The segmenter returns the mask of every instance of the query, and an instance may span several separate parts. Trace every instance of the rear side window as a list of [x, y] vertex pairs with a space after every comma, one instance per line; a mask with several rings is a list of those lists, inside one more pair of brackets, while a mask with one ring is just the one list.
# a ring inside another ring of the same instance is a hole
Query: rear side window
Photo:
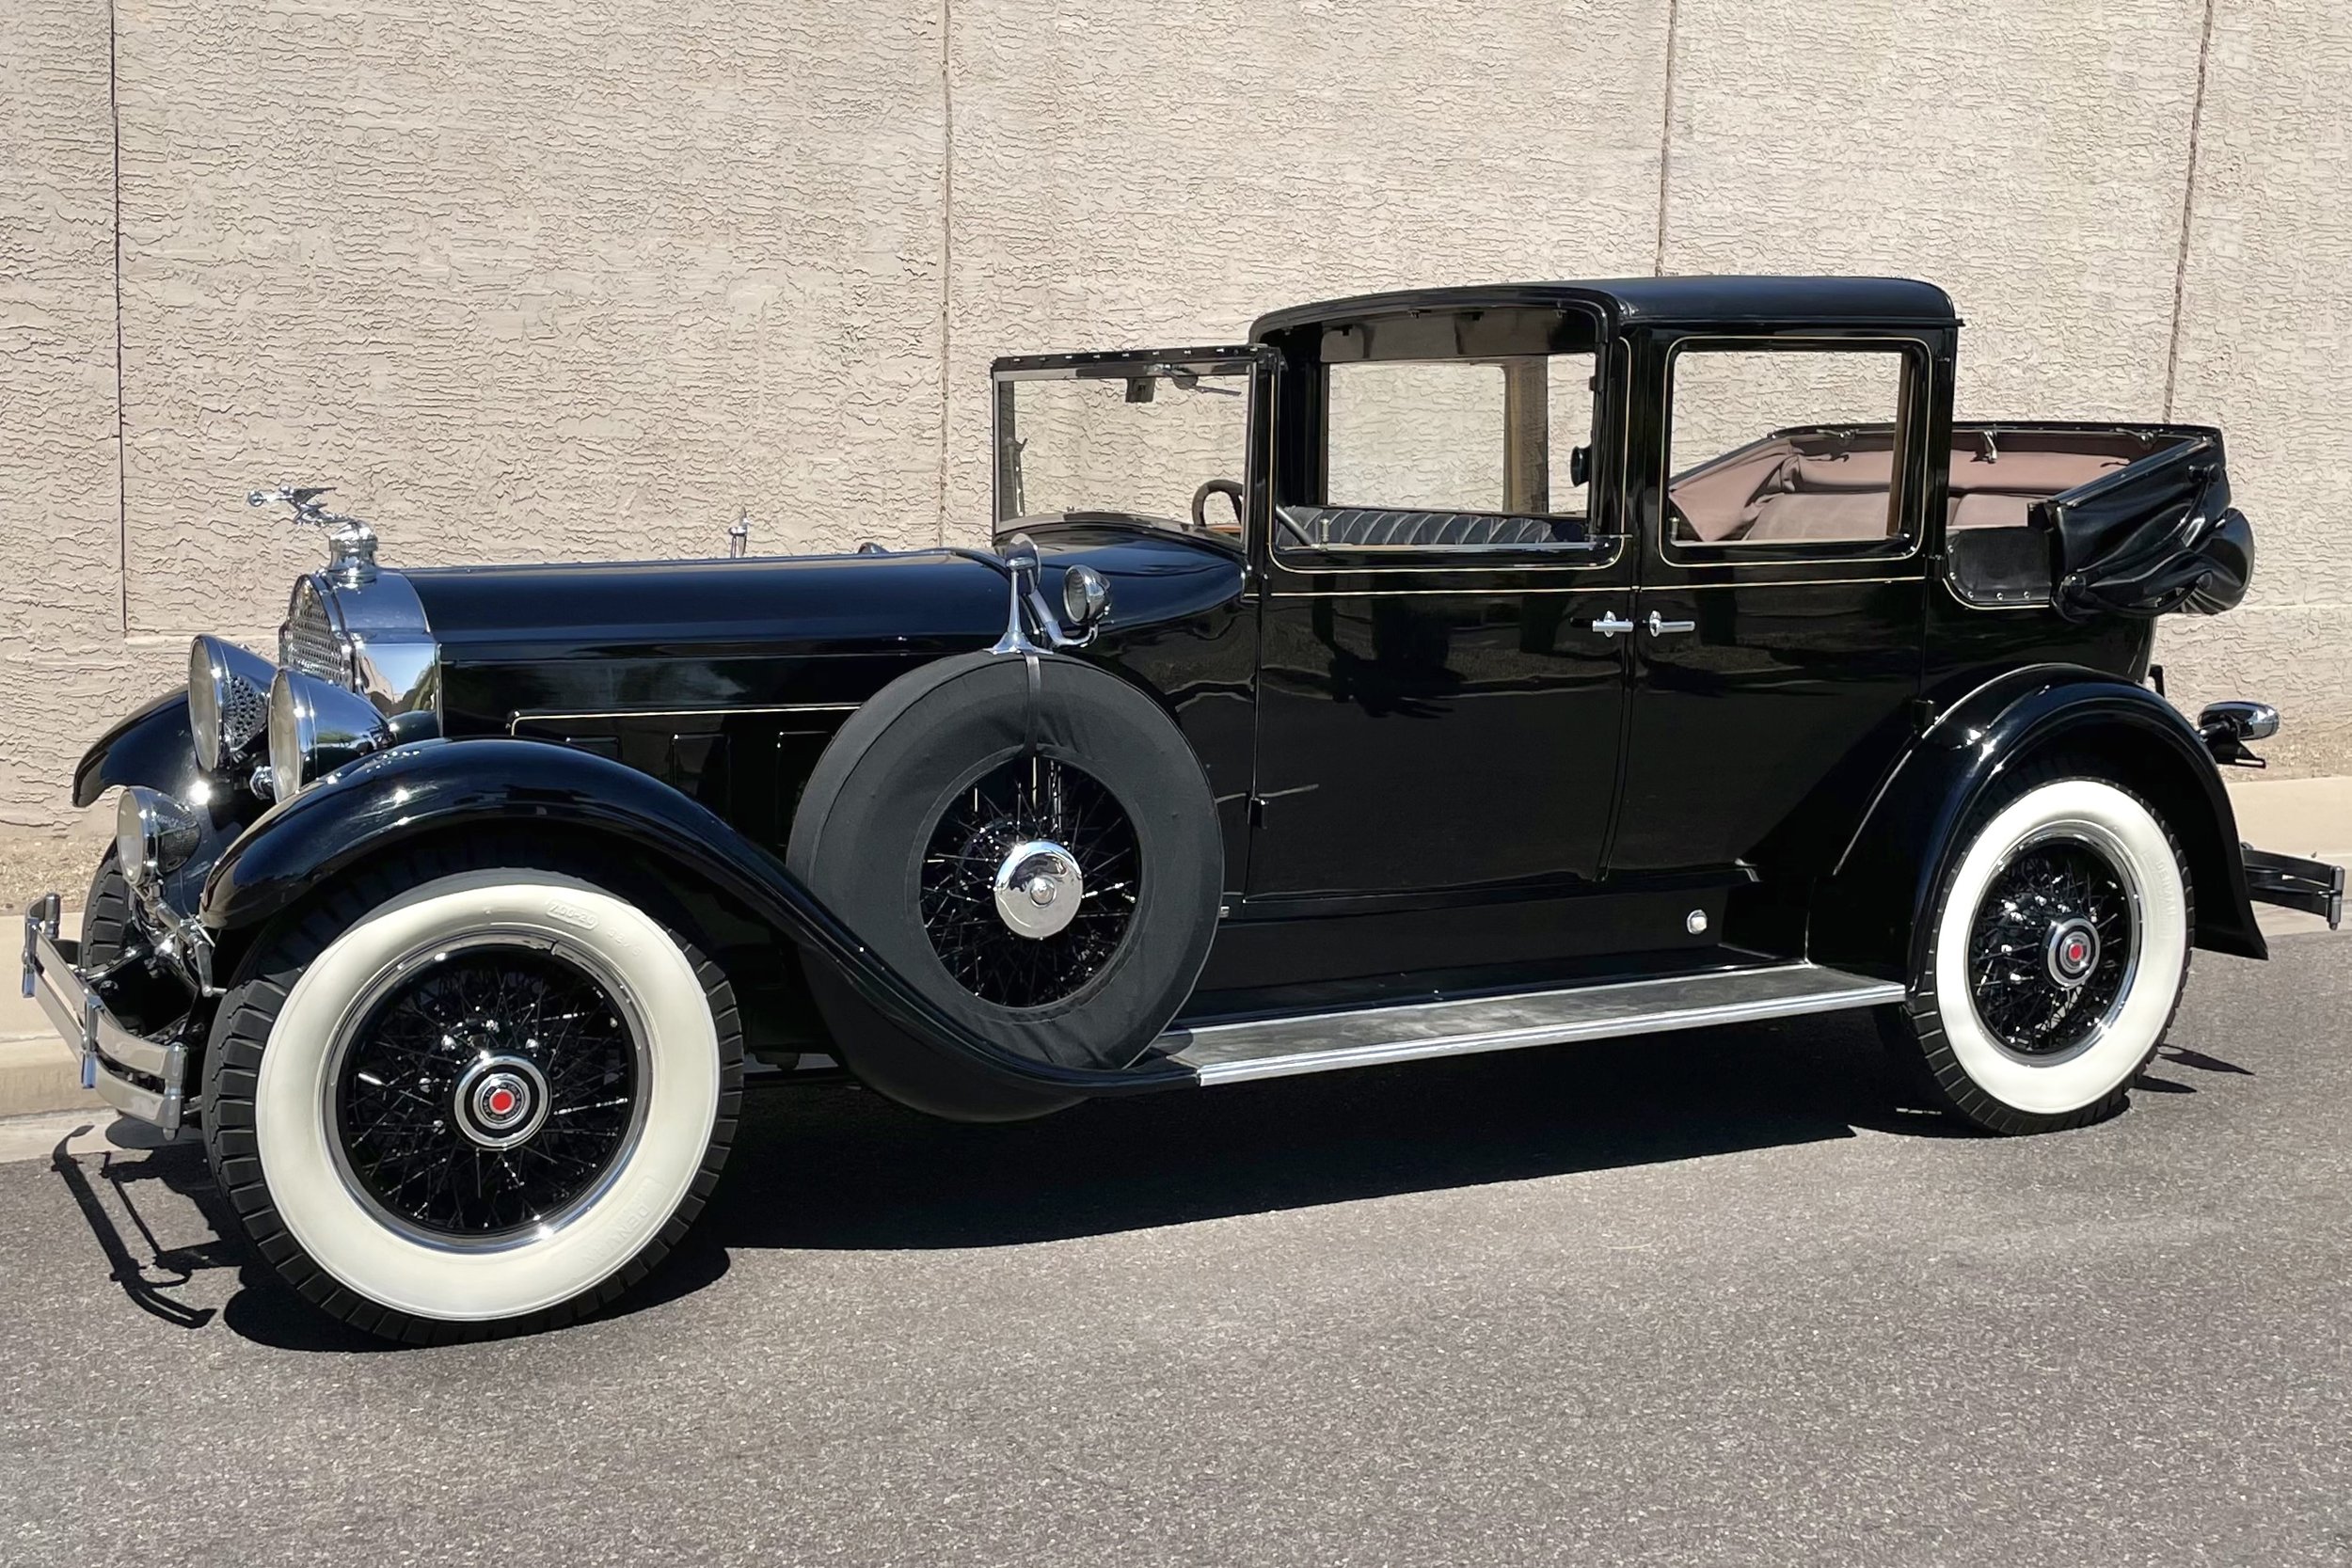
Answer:
[[1765, 347], [1692, 343], [1677, 349], [1670, 362], [1666, 539], [1683, 546], [1881, 545], [1900, 532], [1899, 484], [1911, 360], [1900, 344], [1814, 344]]

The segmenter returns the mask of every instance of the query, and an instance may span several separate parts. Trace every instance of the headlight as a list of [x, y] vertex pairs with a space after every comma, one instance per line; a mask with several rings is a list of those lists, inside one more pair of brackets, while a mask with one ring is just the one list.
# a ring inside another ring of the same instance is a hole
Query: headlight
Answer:
[[268, 750], [275, 800], [282, 802], [342, 765], [394, 743], [390, 726], [370, 701], [315, 676], [281, 668], [273, 681], [268, 699]]
[[188, 698], [195, 750], [200, 766], [209, 773], [232, 763], [266, 729], [268, 692], [275, 672], [269, 661], [237, 645], [211, 636], [194, 638], [189, 657]]
[[181, 867], [194, 852], [201, 837], [200, 825], [192, 812], [167, 795], [145, 786], [125, 787], [118, 804], [116, 841], [119, 867], [126, 880], [141, 886]]

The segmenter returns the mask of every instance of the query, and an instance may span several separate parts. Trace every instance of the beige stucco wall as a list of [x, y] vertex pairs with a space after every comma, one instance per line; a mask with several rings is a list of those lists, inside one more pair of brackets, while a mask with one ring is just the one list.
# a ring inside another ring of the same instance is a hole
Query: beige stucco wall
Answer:
[[1511, 277], [1756, 269], [1908, 272], [1945, 282], [1966, 314], [1963, 413], [2196, 418], [2223, 423], [2264, 553], [2254, 597], [2232, 617], [2166, 626], [2165, 656], [2184, 702], [2233, 689], [2276, 697], [2290, 716], [2275, 758], [2299, 770], [2352, 769], [2352, 542], [2338, 513], [2352, 483], [2351, 13], [2337, 0], [1861, 0], [1828, 13], [1787, 0], [848, 0], [755, 7], [646, 0], [0, 0], [8, 71], [0, 101], [0, 895], [34, 839], [66, 828], [65, 771], [97, 727], [173, 672], [194, 628], [262, 640], [315, 546], [238, 502], [255, 482], [326, 477], [407, 562], [706, 551], [746, 508], [762, 548], [976, 537], [986, 515], [986, 361], [1016, 350], [1231, 341], [1263, 306], [1365, 287]]

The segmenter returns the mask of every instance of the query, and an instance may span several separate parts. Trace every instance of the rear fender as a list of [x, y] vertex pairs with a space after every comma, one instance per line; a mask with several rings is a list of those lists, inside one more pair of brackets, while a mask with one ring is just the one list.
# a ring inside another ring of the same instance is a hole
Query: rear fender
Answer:
[[1188, 1068], [1155, 1062], [1115, 1072], [1068, 1069], [1034, 1062], [1009, 1053], [942, 1013], [883, 964], [772, 855], [702, 805], [655, 778], [612, 761], [554, 744], [520, 738], [421, 741], [361, 760], [270, 811], [223, 856], [206, 886], [198, 916], [214, 941], [224, 975], [267, 922], [295, 906], [313, 887], [398, 846], [451, 832], [540, 828], [640, 850], [672, 876], [682, 875], [731, 900], [839, 976], [915, 1042], [1005, 1085], [1067, 1097], [1128, 1093], [1198, 1082]]
[[2166, 701], [2144, 688], [2076, 667], [2041, 666], [2006, 674], [1969, 694], [1935, 721], [1895, 765], [1816, 902], [1810, 949], [1818, 960], [1899, 975], [1911, 974], [1961, 830], [1988, 791], [2020, 765], [2056, 746], [2095, 758], [2093, 771], [2150, 800], [2179, 840], [2193, 880], [2197, 917], [2194, 942], [2201, 948], [2261, 959], [2267, 948], [2255, 922], [2233, 811], [2216, 764], [2193, 726]]

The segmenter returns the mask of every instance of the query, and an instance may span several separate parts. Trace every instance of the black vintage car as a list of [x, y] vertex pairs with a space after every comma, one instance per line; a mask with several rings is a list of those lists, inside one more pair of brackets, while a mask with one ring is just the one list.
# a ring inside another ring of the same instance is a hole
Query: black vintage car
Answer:
[[1243, 346], [1005, 359], [994, 369], [994, 548], [462, 569], [379, 570], [373, 533], [306, 490], [275, 494], [332, 531], [329, 567], [297, 582], [275, 659], [199, 637], [187, 686], [117, 724], [78, 768], [77, 804], [120, 788], [119, 831], [69, 941], [54, 895], [27, 920], [25, 974], [109, 1103], [168, 1128], [199, 1119], [215, 1175], [262, 1255], [326, 1311], [410, 1340], [566, 1320], [614, 1297], [675, 1244], [725, 1163], [748, 1053], [792, 1078], [837, 1075], [948, 1118], [1019, 1118], [1108, 1096], [1833, 1010], [1872, 1008], [1928, 1103], [1994, 1132], [2067, 1129], [2115, 1112], [2172, 1019], [2192, 947], [2263, 958], [2250, 897], [2338, 915], [2341, 872], [2241, 847], [2218, 774], [2278, 724], [2254, 702], [2178, 714], [2149, 664], [2156, 615], [2233, 607], [2252, 562], [2216, 430], [2184, 425], [1952, 421], [1957, 319], [1939, 289], [1899, 279], [1692, 278], [1420, 290], [1273, 312]]

